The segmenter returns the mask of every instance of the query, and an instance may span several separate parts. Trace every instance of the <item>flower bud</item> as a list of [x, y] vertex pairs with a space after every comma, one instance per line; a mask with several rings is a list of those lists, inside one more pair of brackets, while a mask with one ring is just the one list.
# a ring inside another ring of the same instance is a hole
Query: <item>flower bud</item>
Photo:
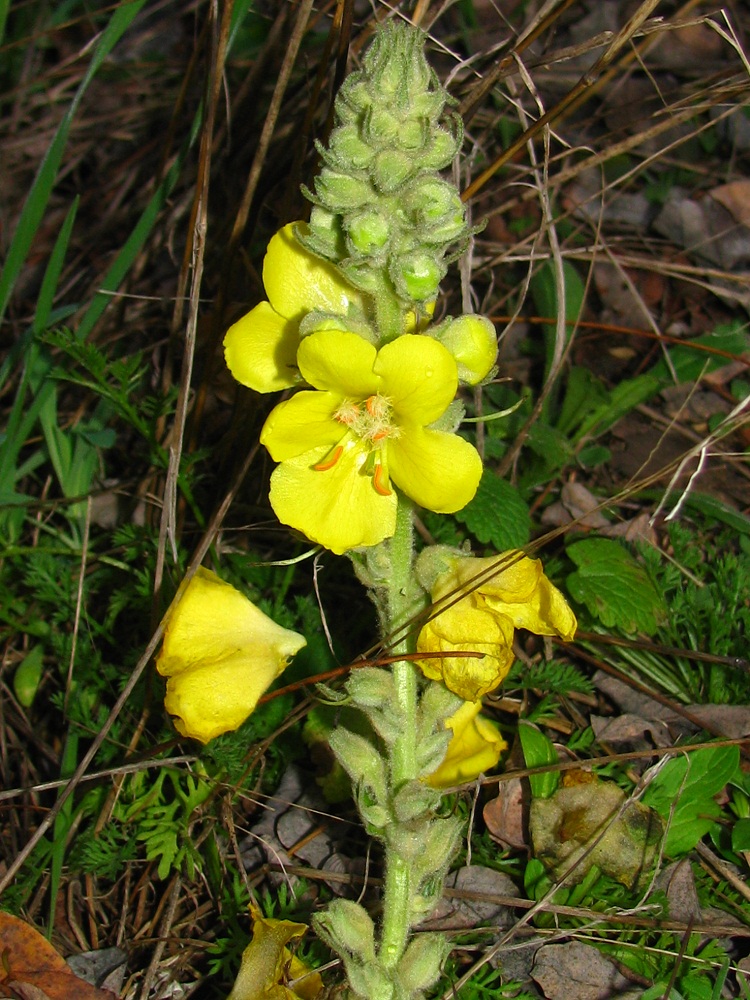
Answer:
[[450, 947], [444, 935], [435, 933], [421, 933], [411, 941], [398, 965], [398, 977], [407, 995], [430, 988], [439, 978], [443, 964], [450, 951]]
[[330, 148], [340, 162], [346, 164], [353, 169], [361, 169], [366, 167], [372, 159], [374, 150], [360, 137], [358, 127], [354, 124], [347, 124], [336, 128], [331, 135]]
[[385, 764], [379, 753], [367, 739], [342, 727], [338, 727], [330, 734], [329, 743], [338, 760], [350, 776], [355, 785], [363, 784], [372, 790], [375, 800], [382, 803], [387, 800]]
[[445, 272], [445, 267], [429, 254], [422, 252], [414, 252], [395, 261], [391, 269], [391, 276], [397, 288], [409, 298], [418, 301], [423, 301], [433, 298], [437, 294], [440, 282]]
[[411, 176], [415, 169], [414, 157], [405, 152], [394, 149], [386, 149], [377, 154], [371, 170], [372, 182], [381, 193], [389, 193], [399, 188], [407, 178]]
[[374, 192], [371, 184], [367, 181], [355, 176], [334, 171], [325, 167], [316, 179], [315, 188], [317, 195], [324, 204], [330, 206], [332, 210], [339, 210], [343, 208], [357, 208], [373, 200]]
[[341, 954], [359, 956], [363, 961], [375, 963], [374, 924], [366, 910], [359, 904], [353, 901], [339, 898], [329, 903], [327, 910], [314, 916], [315, 931], [333, 948]]
[[431, 788], [419, 781], [411, 781], [406, 783], [401, 787], [393, 798], [392, 807], [398, 821], [404, 823], [423, 817], [432, 812], [439, 804], [440, 796]]
[[394, 115], [386, 107], [376, 105], [371, 108], [364, 120], [364, 133], [366, 140], [376, 148], [381, 148], [390, 144], [398, 137], [402, 126], [400, 119]]
[[380, 250], [388, 243], [390, 232], [390, 227], [387, 219], [379, 211], [366, 211], [347, 219], [347, 233], [353, 247], [357, 252], [368, 255]]
[[490, 320], [482, 316], [466, 314], [455, 319], [448, 319], [429, 332], [450, 351], [457, 363], [459, 380], [462, 384], [475, 385], [487, 377], [494, 365], [497, 353], [497, 341], [494, 327]]

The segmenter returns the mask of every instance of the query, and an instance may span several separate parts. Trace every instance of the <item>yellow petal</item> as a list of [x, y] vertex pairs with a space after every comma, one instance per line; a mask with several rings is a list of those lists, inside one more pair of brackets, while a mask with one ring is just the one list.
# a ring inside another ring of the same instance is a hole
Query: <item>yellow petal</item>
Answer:
[[428, 337], [416, 335], [403, 335], [380, 349], [373, 371], [383, 379], [383, 391], [391, 401], [397, 415], [404, 414], [409, 421], [425, 426], [441, 417], [455, 396], [458, 383], [456, 364], [449, 351], [436, 341]]
[[430, 657], [418, 661], [418, 665], [428, 678], [443, 681], [448, 689], [468, 701], [475, 701], [498, 686], [506, 676], [514, 660], [512, 648], [514, 630], [512, 622], [503, 616], [488, 613], [473, 606], [469, 598], [465, 598], [438, 614], [421, 629], [417, 642], [417, 652], [454, 653], [468, 652], [485, 654], [481, 656], [462, 656]]
[[396, 484], [420, 506], [439, 513], [452, 513], [463, 508], [475, 495], [482, 473], [482, 462], [475, 448], [462, 438], [454, 434], [426, 429], [415, 425], [403, 423], [401, 436], [388, 442], [387, 448], [389, 473]]
[[372, 372], [378, 351], [373, 345], [355, 333], [337, 330], [327, 330], [315, 333], [303, 338], [298, 354], [300, 370], [306, 381], [320, 390], [329, 390], [343, 396], [365, 399], [380, 389], [380, 379]]
[[269, 451], [274, 460], [281, 462], [307, 452], [314, 448], [329, 448], [339, 442], [346, 433], [346, 427], [333, 419], [333, 414], [342, 401], [342, 397], [329, 392], [303, 391], [277, 405], [269, 415], [261, 432], [260, 441]]
[[563, 595], [544, 575], [541, 561], [527, 557], [518, 550], [511, 550], [496, 558], [456, 558], [452, 572], [437, 580], [436, 591], [441, 596], [458, 586], [464, 589], [475, 589], [478, 597], [487, 609], [509, 617], [517, 628], [524, 628], [540, 635], [556, 635], [568, 641], [574, 637], [577, 625], [575, 617]]
[[468, 590], [478, 589], [483, 596], [508, 605], [523, 604], [531, 599], [543, 574], [541, 561], [527, 557], [519, 550], [510, 550], [498, 556], [483, 558], [456, 558], [451, 572], [437, 582], [436, 587], [444, 593], [446, 589], [453, 589], [458, 586]]
[[156, 664], [159, 672], [168, 678], [166, 708], [180, 717], [175, 724], [180, 732], [204, 742], [241, 724], [254, 708], [258, 699], [306, 642], [303, 636], [277, 625], [238, 591], [210, 571], [200, 568], [178, 599], [167, 620], [163, 645]]
[[254, 656], [247, 650], [222, 659], [191, 667], [168, 678], [165, 705], [167, 712], [174, 716], [174, 725], [180, 734], [205, 743], [223, 733], [235, 730], [250, 716], [260, 698], [286, 665], [287, 659], [279, 660], [263, 651]]
[[263, 266], [263, 281], [271, 306], [284, 318], [294, 320], [298, 323], [306, 313], [317, 310], [345, 315], [351, 307], [363, 311], [361, 294], [349, 284], [335, 267], [306, 250], [294, 237], [294, 226], [306, 227], [304, 223], [290, 223], [273, 236], [269, 243]]
[[[294, 992], [284, 984], [285, 978], [298, 978], [307, 971], [300, 961], [293, 958], [287, 947], [291, 941], [301, 938], [307, 929], [307, 925], [290, 921], [264, 917], [256, 906], [251, 903], [250, 908], [253, 921], [253, 938], [243, 952], [240, 970], [228, 1000], [294, 1000], [298, 997], [311, 1000], [323, 990], [323, 983], [318, 973], [308, 976], [300, 986], [305, 988]], [[287, 968], [292, 966], [287, 977]]]
[[280, 521], [300, 531], [313, 541], [339, 554], [354, 548], [375, 545], [394, 534], [397, 502], [395, 491], [385, 497], [373, 488], [372, 478], [362, 469], [368, 453], [362, 446], [348, 440], [338, 461], [325, 471], [315, 471], [314, 466], [324, 461], [328, 453], [328, 447], [319, 448], [283, 462], [271, 476], [270, 502]]
[[224, 338], [224, 348], [226, 364], [237, 381], [259, 392], [270, 392], [292, 387], [299, 381], [297, 375], [296, 356], [299, 345], [298, 324], [285, 319], [266, 302], [262, 302], [230, 327]]
[[444, 724], [454, 733], [441, 766], [427, 778], [427, 783], [436, 788], [443, 788], [475, 780], [478, 776], [496, 766], [501, 754], [508, 748], [495, 723], [479, 715], [483, 703], [479, 700], [474, 702], [466, 701]]

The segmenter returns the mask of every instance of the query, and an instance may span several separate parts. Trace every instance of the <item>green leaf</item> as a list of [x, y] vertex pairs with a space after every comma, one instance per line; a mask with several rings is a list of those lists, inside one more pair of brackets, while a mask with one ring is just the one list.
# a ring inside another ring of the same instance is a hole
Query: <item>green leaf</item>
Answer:
[[455, 515], [456, 519], [465, 525], [481, 543], [490, 544], [500, 552], [515, 548], [521, 548], [528, 543], [530, 536], [530, 517], [528, 508], [516, 489], [512, 485], [485, 469], [476, 494], [470, 503]]
[[712, 827], [722, 813], [714, 798], [737, 773], [739, 766], [739, 750], [737, 746], [717, 746], [684, 753], [666, 763], [648, 786], [642, 801], [654, 809], [669, 825], [664, 847], [665, 854], [673, 857], [690, 851]]
[[14, 286], [23, 266], [51, 196], [72, 124], [84, 93], [97, 71], [145, 3], [145, 0], [136, 0], [123, 4], [115, 10], [105, 30], [99, 35], [91, 61], [43, 159], [26, 200], [0, 275], [0, 320], [4, 314]]
[[579, 568], [567, 577], [568, 591], [575, 600], [586, 605], [592, 615], [608, 628], [618, 628], [629, 633], [640, 632], [651, 635], [665, 618], [664, 603], [645, 570], [618, 541], [600, 538], [579, 540], [567, 546], [567, 554]]
[[[558, 763], [558, 757], [552, 742], [535, 726], [525, 720], [519, 720], [518, 732], [527, 768], [535, 768]], [[558, 788], [560, 777], [558, 772], [553, 771], [529, 775], [532, 794], [534, 798], [550, 798]]]
[[732, 850], [739, 852], [750, 851], [750, 818], [744, 818], [735, 822], [732, 831]]
[[593, 410], [609, 404], [610, 395], [601, 381], [589, 369], [581, 367], [573, 367], [568, 376], [560, 413], [556, 423], [557, 430], [564, 435], [571, 436], [587, 415]]
[[13, 686], [16, 697], [21, 705], [26, 708], [32, 705], [42, 676], [44, 649], [41, 645], [37, 645], [26, 655], [16, 670], [13, 679]]

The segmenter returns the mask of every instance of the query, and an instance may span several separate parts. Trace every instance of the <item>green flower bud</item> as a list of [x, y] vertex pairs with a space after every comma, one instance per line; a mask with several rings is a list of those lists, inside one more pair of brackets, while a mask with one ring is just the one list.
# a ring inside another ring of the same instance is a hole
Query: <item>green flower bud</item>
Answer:
[[463, 384], [476, 385], [488, 376], [494, 365], [497, 353], [497, 340], [494, 326], [487, 317], [466, 314], [455, 319], [447, 319], [429, 333], [451, 352], [457, 362], [459, 379]]
[[415, 169], [415, 164], [413, 156], [401, 151], [393, 149], [382, 150], [377, 154], [371, 169], [372, 182], [380, 192], [387, 193], [394, 191], [402, 185], [413, 173]]
[[315, 186], [316, 193], [325, 206], [336, 212], [346, 208], [357, 208], [373, 200], [375, 195], [372, 185], [367, 181], [356, 176], [348, 175], [325, 167], [316, 179]]
[[429, 135], [430, 142], [427, 148], [420, 153], [420, 164], [423, 169], [439, 170], [448, 166], [451, 162], [460, 148], [463, 138], [463, 127], [457, 130], [457, 135], [452, 134], [444, 128], [438, 127], [432, 129]]
[[436, 771], [444, 761], [451, 737], [451, 732], [444, 728], [443, 732], [435, 733], [421, 740], [417, 748], [417, 763], [420, 777], [425, 777]]
[[445, 267], [432, 256], [424, 252], [416, 252], [395, 261], [391, 268], [391, 276], [397, 289], [409, 299], [420, 301], [425, 301], [437, 295], [439, 284], [445, 272]]
[[353, 901], [344, 899], [334, 899], [328, 906], [327, 910], [315, 915], [313, 919], [316, 931], [330, 946], [342, 955], [356, 955], [366, 962], [375, 963], [374, 924], [366, 910], [359, 904]]
[[444, 934], [428, 933], [421, 933], [411, 941], [398, 966], [397, 974], [406, 994], [409, 995], [429, 988], [435, 984], [441, 973], [442, 967], [450, 951], [450, 947]]
[[398, 133], [395, 137], [395, 140], [401, 150], [420, 151], [420, 157], [419, 164], [422, 169], [426, 166], [423, 161], [421, 151], [426, 142], [431, 141], [431, 135], [424, 120], [420, 119], [415, 119], [404, 121]]
[[382, 106], [373, 106], [364, 120], [364, 134], [367, 141], [377, 148], [381, 148], [390, 144], [398, 137], [402, 126], [400, 119], [393, 115], [391, 111]]
[[361, 668], [353, 672], [347, 683], [346, 687], [354, 702], [364, 708], [374, 707], [381, 708], [395, 703], [395, 687], [393, 677], [388, 671], [377, 668]]
[[377, 211], [366, 211], [347, 219], [347, 228], [348, 236], [354, 250], [363, 254], [371, 254], [382, 249], [388, 242], [390, 234], [390, 227], [386, 218]]
[[338, 727], [330, 734], [329, 743], [334, 753], [355, 784], [363, 784], [372, 791], [376, 801], [383, 802], [387, 800], [387, 785], [384, 761], [378, 752], [367, 739], [342, 727]]
[[345, 960], [345, 966], [349, 985], [353, 994], [367, 1000], [394, 1000], [396, 993], [396, 986], [386, 971], [379, 966], [366, 964], [353, 960]]
[[401, 787], [393, 798], [392, 807], [398, 822], [408, 822], [427, 815], [436, 809], [440, 800], [440, 794], [429, 786], [420, 781], [411, 781], [406, 783]]
[[[373, 156], [373, 150], [360, 136], [360, 129], [355, 124], [347, 124], [339, 127], [333, 131], [330, 141], [330, 151], [336, 156], [339, 166], [345, 166], [356, 169], [366, 168]], [[320, 148], [317, 142], [315, 148]]]
[[416, 877], [423, 879], [430, 878], [439, 873], [441, 878], [446, 871], [456, 851], [463, 832], [463, 821], [454, 816], [432, 820], [422, 834], [421, 848], [415, 859], [414, 868]]

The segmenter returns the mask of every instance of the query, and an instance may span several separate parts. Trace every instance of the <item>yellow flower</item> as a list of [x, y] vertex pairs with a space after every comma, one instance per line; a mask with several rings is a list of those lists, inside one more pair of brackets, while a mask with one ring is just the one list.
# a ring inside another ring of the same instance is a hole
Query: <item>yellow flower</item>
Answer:
[[306, 381], [320, 391], [304, 391], [279, 404], [268, 417], [260, 439], [280, 464], [271, 477], [270, 501], [279, 519], [338, 554], [356, 547], [374, 545], [394, 534], [397, 500], [391, 481], [417, 504], [437, 512], [453, 512], [462, 508], [475, 494], [483, 467], [475, 448], [457, 435], [427, 427], [445, 414], [457, 390], [457, 365], [447, 349], [429, 337], [409, 333], [378, 349], [353, 332], [327, 330], [304, 337], [298, 352], [299, 369]]
[[[311, 972], [286, 946], [289, 942], [301, 938], [307, 930], [307, 925], [290, 921], [264, 917], [258, 907], [251, 903], [250, 908], [253, 925], [253, 938], [243, 953], [239, 972], [228, 1000], [313, 1000], [323, 991], [323, 982], [318, 972]], [[288, 980], [300, 979], [293, 992], [284, 982]]]
[[263, 280], [268, 300], [260, 303], [228, 329], [224, 342], [226, 364], [237, 381], [259, 392], [270, 392], [292, 387], [298, 383], [296, 357], [300, 341], [299, 328], [301, 320], [309, 313], [316, 311], [345, 317], [351, 312], [361, 316], [364, 309], [360, 292], [347, 283], [336, 267], [315, 256], [303, 247], [294, 236], [295, 225], [303, 227], [305, 223], [290, 223], [274, 235], [269, 243], [263, 266]]
[[306, 642], [303, 636], [278, 626], [238, 591], [208, 570], [199, 568], [169, 614], [162, 648], [156, 664], [159, 673], [168, 678], [165, 707], [175, 718], [174, 723], [179, 733], [205, 743], [222, 733], [237, 729], [252, 712], [261, 696]]
[[437, 614], [421, 630], [417, 644], [418, 651], [435, 653], [461, 651], [482, 653], [482, 657], [436, 657], [418, 661], [422, 671], [430, 678], [443, 681], [450, 690], [467, 700], [474, 701], [498, 686], [507, 674], [514, 660], [512, 645], [515, 628], [524, 628], [540, 635], [556, 635], [567, 641], [573, 638], [577, 625], [575, 617], [563, 596], [544, 575], [541, 562], [514, 550], [499, 557], [479, 558], [455, 556], [448, 560], [449, 568], [438, 576], [430, 590]]
[[444, 788], [472, 781], [481, 774], [496, 766], [501, 754], [507, 749], [507, 744], [494, 723], [479, 714], [482, 707], [481, 701], [467, 701], [444, 723], [453, 733], [443, 764], [425, 780], [434, 788]]

